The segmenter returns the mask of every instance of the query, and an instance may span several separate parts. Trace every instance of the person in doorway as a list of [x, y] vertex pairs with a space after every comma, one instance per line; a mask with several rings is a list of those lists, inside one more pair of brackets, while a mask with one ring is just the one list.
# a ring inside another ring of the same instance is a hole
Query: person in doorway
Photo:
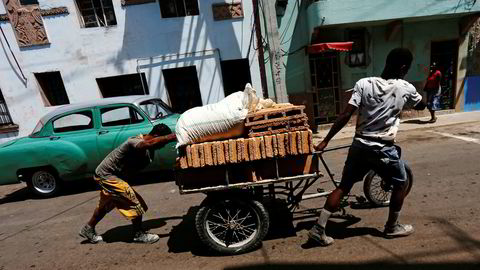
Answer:
[[427, 107], [430, 113], [431, 119], [427, 122], [431, 123], [435, 123], [437, 119], [435, 115], [435, 111], [440, 109], [441, 85], [442, 74], [438, 68], [435, 62], [431, 66], [430, 73], [427, 79], [424, 89], [427, 95]]
[[85, 238], [93, 244], [104, 240], [96, 232], [95, 227], [104, 216], [114, 208], [118, 209], [120, 213], [132, 222], [134, 234], [133, 241], [141, 243], [153, 243], [159, 240], [159, 235], [148, 233], [142, 227], [142, 216], [147, 210], [147, 206], [143, 199], [124, 179], [128, 179], [152, 162], [154, 155], [154, 150], [163, 147], [166, 143], [176, 140], [176, 136], [171, 131], [169, 127], [163, 124], [160, 124], [153, 127], [152, 131], [148, 134], [143, 134], [130, 138], [110, 153], [105, 158], [96, 169], [94, 179], [101, 187], [99, 203], [89, 221], [80, 231], [80, 236]]
[[404, 201], [406, 188], [406, 172], [404, 162], [401, 158], [401, 149], [394, 142], [399, 125], [399, 115], [406, 103], [411, 103], [416, 110], [423, 110], [426, 105], [421, 96], [411, 84], [403, 80], [410, 67], [413, 57], [409, 49], [395, 48], [388, 54], [385, 67], [380, 77], [370, 77], [359, 80], [354, 87], [352, 95], [345, 110], [339, 116], [322, 142], [315, 147], [317, 151], [323, 151], [331, 139], [346, 125], [353, 114], [358, 110], [355, 135], [346, 160], [341, 182], [337, 188], [329, 195], [325, 204], [315, 225], [308, 233], [309, 238], [324, 246], [331, 245], [335, 241], [324, 233], [327, 221], [332, 213], [338, 210], [343, 196], [348, 194], [355, 183], [362, 180], [365, 175], [370, 169], [374, 169], [377, 173], [392, 184], [393, 188], [390, 203], [389, 215], [384, 230], [384, 237], [396, 237], [410, 235], [414, 231], [413, 226], [400, 224], [397, 221]]

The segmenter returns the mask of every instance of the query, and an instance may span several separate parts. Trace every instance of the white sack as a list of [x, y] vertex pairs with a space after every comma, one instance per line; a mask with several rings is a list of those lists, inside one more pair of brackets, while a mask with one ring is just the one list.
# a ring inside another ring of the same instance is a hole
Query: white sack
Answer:
[[234, 93], [221, 100], [220, 102], [190, 109], [183, 113], [176, 124], [177, 148], [189, 144], [224, 139], [241, 136], [244, 132], [244, 121], [250, 109], [254, 110], [260, 100], [256, 95], [256, 91], [252, 88], [250, 84], [247, 84], [245, 90]]

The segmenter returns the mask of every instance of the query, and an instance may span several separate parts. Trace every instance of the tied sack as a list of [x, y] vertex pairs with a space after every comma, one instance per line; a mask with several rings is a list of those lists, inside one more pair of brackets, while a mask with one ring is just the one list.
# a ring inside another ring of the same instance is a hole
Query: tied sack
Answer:
[[218, 140], [242, 136], [244, 132], [244, 121], [250, 109], [255, 108], [259, 101], [255, 91], [250, 84], [247, 84], [244, 91], [235, 92], [222, 100], [216, 103], [190, 109], [183, 113], [179, 119], [176, 126], [177, 148], [189, 144]]

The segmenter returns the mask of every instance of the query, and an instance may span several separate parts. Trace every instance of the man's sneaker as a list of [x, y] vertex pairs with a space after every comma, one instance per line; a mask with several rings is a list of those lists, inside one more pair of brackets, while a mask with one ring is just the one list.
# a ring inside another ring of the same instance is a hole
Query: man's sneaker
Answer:
[[146, 243], [151, 244], [156, 242], [161, 238], [156, 234], [154, 234], [147, 232], [140, 231], [140, 232], [135, 233], [135, 235], [133, 239], [133, 242], [142, 243]]
[[324, 246], [328, 246], [334, 243], [334, 239], [326, 235], [325, 232], [324, 228], [317, 224], [315, 224], [312, 229], [308, 232], [308, 237], [313, 240], [317, 242], [319, 245]]
[[87, 224], [87, 225], [84, 226], [79, 233], [80, 236], [87, 239], [89, 242], [94, 244], [99, 242], [103, 241], [103, 238], [100, 236], [98, 236], [94, 228], [93, 228]]
[[384, 234], [385, 238], [391, 238], [408, 236], [414, 232], [414, 229], [412, 225], [404, 224], [398, 224], [398, 223], [390, 227], [386, 226], [385, 227]]

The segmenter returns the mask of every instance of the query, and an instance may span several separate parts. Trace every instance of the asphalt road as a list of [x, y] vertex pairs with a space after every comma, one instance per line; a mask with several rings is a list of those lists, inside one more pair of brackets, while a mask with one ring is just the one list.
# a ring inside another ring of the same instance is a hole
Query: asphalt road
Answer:
[[[107, 242], [94, 245], [83, 242], [77, 233], [90, 216], [98, 200], [98, 192], [92, 182], [72, 185], [62, 196], [49, 199], [31, 198], [23, 185], [0, 186], [0, 270], [9, 269], [265, 269], [467, 269], [480, 269], [480, 203], [479, 199], [480, 185], [480, 122], [430, 129], [415, 130], [399, 133], [398, 140], [405, 158], [414, 171], [415, 181], [412, 191], [405, 203], [400, 221], [415, 225], [416, 233], [406, 238], [387, 240], [380, 236], [387, 214], [388, 208], [365, 208], [357, 204], [355, 198], [351, 198], [352, 207], [347, 208], [348, 213], [359, 218], [354, 220], [331, 220], [326, 231], [336, 239], [334, 245], [329, 247], [305, 247], [307, 230], [313, 225], [315, 217], [309, 209], [317, 209], [324, 204], [323, 198], [302, 202], [299, 210], [293, 214], [293, 222], [287, 215], [278, 214], [271, 225], [272, 230], [260, 249], [246, 254], [234, 256], [217, 256], [201, 245], [195, 233], [193, 220], [195, 211], [204, 198], [203, 194], [179, 195], [177, 188], [169, 176], [159, 174], [157, 181], [135, 186], [136, 190], [144, 197], [151, 208], [144, 217], [146, 227], [161, 237], [159, 242], [149, 245], [130, 243], [130, 223], [113, 210], [97, 227], [97, 231], [103, 235]], [[333, 170], [339, 176], [347, 151], [330, 152], [326, 157]], [[313, 188], [332, 189], [331, 183], [323, 183]], [[333, 141], [332, 145], [349, 143], [349, 139]], [[353, 193], [362, 196], [361, 185], [357, 185]]]

